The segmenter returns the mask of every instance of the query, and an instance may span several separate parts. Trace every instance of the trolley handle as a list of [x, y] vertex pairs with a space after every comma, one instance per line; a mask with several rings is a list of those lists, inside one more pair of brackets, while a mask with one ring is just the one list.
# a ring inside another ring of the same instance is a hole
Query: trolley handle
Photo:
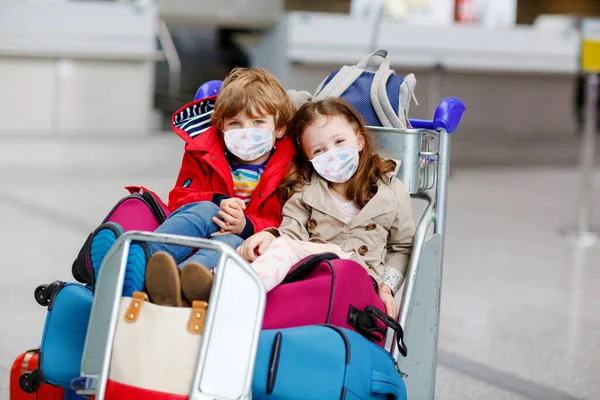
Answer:
[[444, 130], [449, 133], [454, 133], [460, 124], [462, 117], [466, 109], [466, 105], [459, 99], [455, 97], [450, 97], [443, 100], [437, 107], [434, 114], [433, 120], [410, 119], [410, 123], [413, 128], [439, 131], [440, 130]]

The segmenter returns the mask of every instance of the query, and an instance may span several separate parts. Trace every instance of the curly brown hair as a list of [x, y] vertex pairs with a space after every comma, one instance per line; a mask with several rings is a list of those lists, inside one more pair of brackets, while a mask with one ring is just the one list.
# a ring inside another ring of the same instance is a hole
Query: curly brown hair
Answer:
[[279, 194], [282, 202], [286, 201], [303, 185], [310, 182], [314, 169], [309, 159], [304, 153], [300, 145], [301, 139], [305, 129], [316, 121], [318, 117], [323, 116], [330, 118], [335, 117], [341, 117], [352, 126], [356, 134], [362, 136], [365, 145], [359, 155], [359, 161], [356, 173], [349, 180], [346, 185], [346, 197], [360, 207], [364, 207], [377, 191], [377, 182], [379, 178], [395, 169], [395, 163], [391, 160], [385, 160], [374, 151], [376, 151], [373, 138], [360, 114], [347, 101], [337, 98], [328, 98], [320, 101], [305, 103], [298, 111], [290, 123], [290, 127], [287, 136], [293, 139], [298, 150], [288, 171], [279, 188]]

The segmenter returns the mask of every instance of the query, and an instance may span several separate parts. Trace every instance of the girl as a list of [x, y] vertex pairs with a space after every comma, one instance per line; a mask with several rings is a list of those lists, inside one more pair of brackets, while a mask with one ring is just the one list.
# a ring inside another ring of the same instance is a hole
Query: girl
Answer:
[[[390, 315], [395, 318], [397, 314], [394, 296], [402, 285], [412, 248], [414, 228], [410, 195], [396, 176], [399, 162], [382, 159], [375, 151], [373, 140], [358, 112], [346, 101], [334, 97], [323, 100], [304, 104], [292, 120], [289, 133], [299, 150], [280, 188], [280, 195], [285, 203], [282, 212], [283, 219], [279, 228], [269, 228], [250, 237], [238, 248], [238, 253], [255, 265], [258, 273], [265, 280], [265, 270], [275, 275], [276, 284], [281, 282], [293, 264], [307, 254], [333, 250], [340, 256], [354, 260], [365, 267], [374, 281], [374, 286]], [[273, 242], [276, 247], [267, 252]], [[282, 256], [288, 257], [283, 263]], [[323, 243], [325, 248], [316, 244]]]

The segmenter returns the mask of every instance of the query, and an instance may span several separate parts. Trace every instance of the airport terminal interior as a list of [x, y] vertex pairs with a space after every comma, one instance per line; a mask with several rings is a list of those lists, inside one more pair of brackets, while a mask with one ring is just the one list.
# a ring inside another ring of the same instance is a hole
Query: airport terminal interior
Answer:
[[[454, 95], [468, 106], [458, 130], [452, 136], [435, 389], [435, 399], [534, 400], [600, 400], [600, 290], [600, 241], [593, 236], [600, 228], [600, 162], [598, 126], [588, 114], [598, 112], [597, 82], [582, 73], [582, 45], [588, 33], [600, 48], [600, 3], [596, 0], [381, 0], [377, 1], [335, 0], [134, 0], [130, 1], [4, 0], [0, 4], [0, 193], [2, 275], [0, 282], [0, 399], [9, 399], [10, 368], [17, 354], [39, 347], [47, 310], [36, 303], [33, 294], [36, 286], [57, 280], [74, 281], [70, 268], [81, 246], [131, 184], [150, 188], [166, 201], [181, 165], [184, 143], [171, 129], [171, 114], [193, 98], [197, 88], [206, 81], [223, 78], [235, 66], [260, 66], [272, 71], [286, 89], [314, 91], [329, 72], [344, 65], [353, 65], [373, 50], [386, 48], [397, 75], [416, 74], [417, 84], [409, 118], [430, 119], [441, 100]], [[415, 198], [415, 220], [419, 219], [420, 203]], [[596, 93], [596, 104], [585, 103]]]

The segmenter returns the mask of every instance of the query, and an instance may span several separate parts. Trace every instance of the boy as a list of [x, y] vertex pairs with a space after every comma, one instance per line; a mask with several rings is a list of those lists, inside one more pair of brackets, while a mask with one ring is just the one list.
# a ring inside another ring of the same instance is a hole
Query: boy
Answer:
[[[197, 237], [221, 241], [235, 249], [249, 236], [266, 228], [280, 225], [282, 205], [276, 191], [296, 151], [291, 140], [284, 137], [287, 125], [295, 112], [295, 107], [287, 93], [272, 74], [262, 68], [243, 68], [233, 70], [224, 81], [217, 98], [211, 119], [212, 125], [194, 136], [208, 121], [192, 102], [175, 114], [185, 118], [174, 118], [173, 130], [187, 140], [181, 168], [175, 187], [169, 194], [169, 208], [174, 211], [155, 232]], [[145, 277], [148, 293], [154, 303], [175, 306], [196, 300], [208, 300], [213, 276], [210, 270], [219, 260], [215, 251], [200, 250], [193, 254], [192, 248], [154, 243], [135, 243], [130, 250], [123, 294], [128, 297], [135, 291], [143, 290]], [[92, 265], [96, 275], [104, 257], [116, 239], [123, 231], [117, 224], [109, 223], [101, 226], [95, 231], [91, 249]]]

